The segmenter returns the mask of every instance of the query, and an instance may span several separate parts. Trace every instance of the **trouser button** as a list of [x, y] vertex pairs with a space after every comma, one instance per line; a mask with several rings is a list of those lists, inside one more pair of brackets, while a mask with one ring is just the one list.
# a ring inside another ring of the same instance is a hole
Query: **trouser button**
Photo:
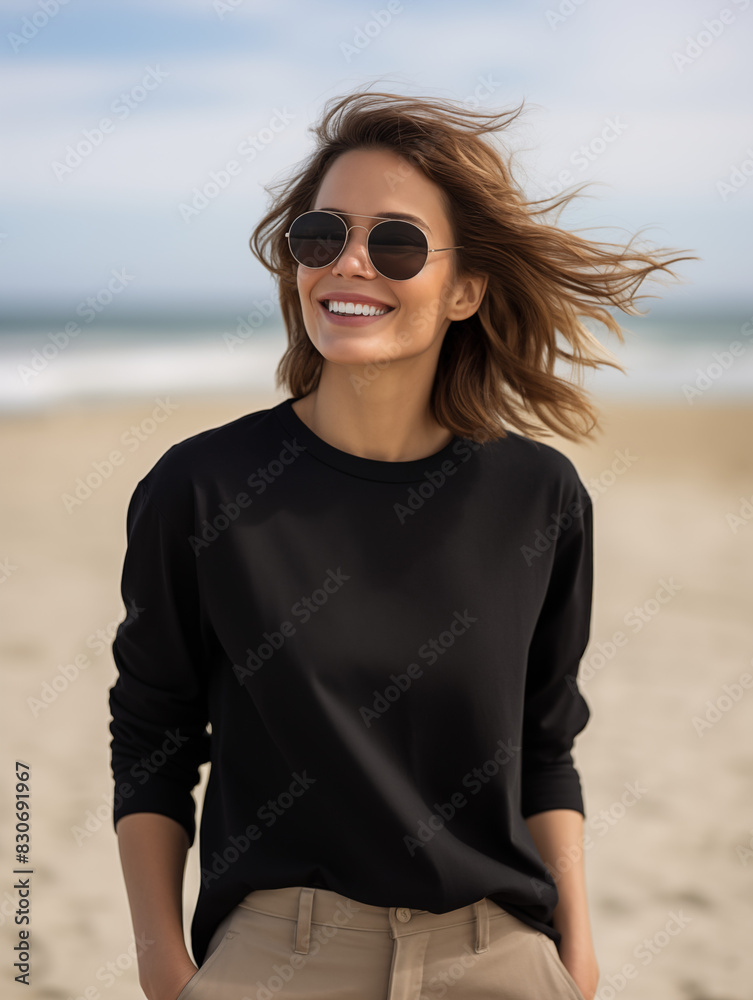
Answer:
[[396, 916], [399, 921], [404, 922], [408, 922], [411, 918], [411, 914], [409, 908], [399, 907], [396, 910]]

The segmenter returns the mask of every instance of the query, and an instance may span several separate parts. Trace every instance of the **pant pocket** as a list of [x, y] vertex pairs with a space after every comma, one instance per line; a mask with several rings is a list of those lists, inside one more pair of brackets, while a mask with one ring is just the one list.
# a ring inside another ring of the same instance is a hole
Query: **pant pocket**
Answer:
[[572, 992], [573, 1000], [586, 1000], [580, 989], [559, 955], [559, 952], [555, 943], [551, 938], [541, 932], [540, 935], [545, 952], [551, 962]]
[[[224, 934], [215, 948], [185, 985], [175, 1000], [187, 1000], [194, 996], [195, 989], [200, 986], [204, 979], [221, 958], [228, 946], [238, 935], [238, 930], [228, 929]], [[196, 1000], [200, 1000], [197, 995]]]

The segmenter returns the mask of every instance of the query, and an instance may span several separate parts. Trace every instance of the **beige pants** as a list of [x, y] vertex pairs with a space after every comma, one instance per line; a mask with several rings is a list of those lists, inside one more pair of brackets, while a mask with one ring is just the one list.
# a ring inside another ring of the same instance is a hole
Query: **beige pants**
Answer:
[[374, 1000], [585, 1000], [564, 965], [553, 941], [486, 898], [443, 914], [403, 907], [381, 907], [355, 901], [334, 891], [304, 887], [255, 890], [244, 898], [218, 926], [209, 943], [206, 960], [175, 1000]]

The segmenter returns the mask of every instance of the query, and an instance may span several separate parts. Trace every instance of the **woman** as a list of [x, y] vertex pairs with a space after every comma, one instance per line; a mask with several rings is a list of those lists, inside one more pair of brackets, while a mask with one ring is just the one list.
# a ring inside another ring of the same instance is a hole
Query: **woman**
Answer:
[[[633, 294], [645, 277], [677, 260], [593, 243], [545, 222], [538, 202], [527, 202], [501, 152], [482, 136], [510, 124], [521, 110], [494, 116], [437, 100], [358, 92], [331, 102], [316, 130], [317, 150], [281, 190], [250, 241], [255, 254], [277, 278], [289, 345], [277, 372], [286, 400], [175, 444], [138, 484], [130, 503], [122, 591], [128, 613], [112, 645], [119, 676], [110, 693], [116, 829], [137, 942], [141, 985], [149, 1000], [297, 997], [402, 1000], [450, 995], [467, 1000], [592, 1000], [599, 978], [588, 918], [583, 859], [583, 797], [570, 749], [590, 716], [575, 677], [590, 634], [593, 507], [573, 464], [560, 451], [525, 435], [547, 427], [575, 441], [598, 424], [584, 393], [553, 372], [557, 357], [580, 367], [612, 363], [578, 317], [590, 316], [622, 336], [605, 303], [635, 314]], [[212, 766], [201, 817], [201, 887], [192, 926], [193, 964], [182, 938], [181, 889], [185, 856], [196, 835], [192, 791], [205, 760]]]

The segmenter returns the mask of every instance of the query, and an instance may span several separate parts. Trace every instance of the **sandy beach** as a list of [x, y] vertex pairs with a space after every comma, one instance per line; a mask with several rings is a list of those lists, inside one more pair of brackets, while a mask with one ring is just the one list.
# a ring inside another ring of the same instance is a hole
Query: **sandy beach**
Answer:
[[[586, 797], [586, 865], [594, 935], [601, 972], [599, 1000], [749, 1000], [753, 995], [751, 934], [753, 890], [753, 613], [753, 405], [711, 405], [702, 399], [694, 404], [602, 403], [603, 433], [595, 443], [576, 445], [559, 438], [544, 438], [572, 459], [595, 502], [595, 584], [591, 640], [581, 667], [581, 689], [593, 713], [574, 750]], [[112, 824], [107, 693], [116, 675], [109, 644], [124, 613], [119, 594], [127, 503], [136, 483], [170, 445], [196, 432], [277, 403], [279, 394], [221, 398], [157, 397], [2, 417], [0, 430], [3, 481], [0, 556], [0, 600], [3, 616], [2, 836], [3, 884], [0, 923], [2, 996], [126, 1000], [140, 997], [128, 906]], [[17, 942], [13, 811], [16, 760], [31, 767], [32, 987], [25, 992], [13, 982], [13, 947]], [[115, 449], [123, 458], [88, 496], [71, 504], [77, 478], [104, 464]], [[186, 932], [198, 887], [198, 842], [190, 853], [185, 888]], [[202, 800], [206, 769], [196, 795]]]

